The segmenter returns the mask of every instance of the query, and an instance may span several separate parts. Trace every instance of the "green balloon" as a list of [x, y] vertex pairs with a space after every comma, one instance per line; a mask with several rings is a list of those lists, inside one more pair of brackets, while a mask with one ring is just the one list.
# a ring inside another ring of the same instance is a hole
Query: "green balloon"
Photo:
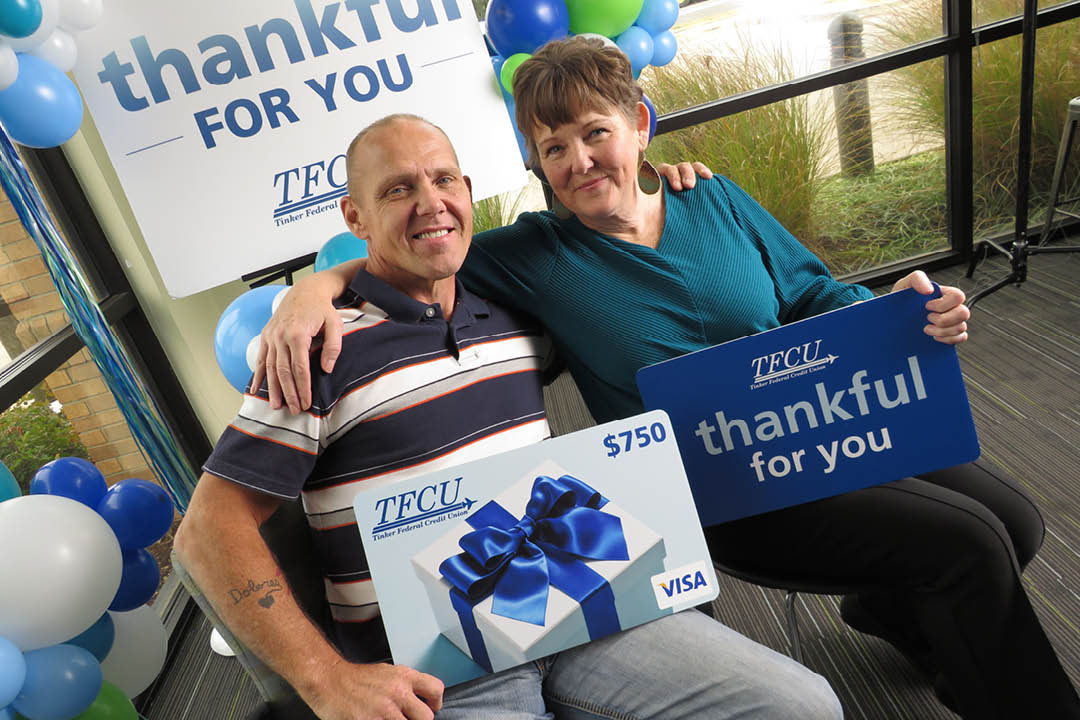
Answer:
[[84, 711], [71, 720], [139, 720], [139, 716], [130, 699], [116, 686], [108, 681], [104, 681], [100, 692], [91, 705]]
[[515, 53], [505, 60], [500, 70], [500, 82], [507, 92], [512, 94], [513, 90], [513, 78], [518, 68], [523, 62], [532, 56], [528, 53]]
[[569, 15], [570, 31], [576, 34], [597, 33], [613, 39], [628, 29], [634, 22], [641, 12], [644, 0], [565, 0]]

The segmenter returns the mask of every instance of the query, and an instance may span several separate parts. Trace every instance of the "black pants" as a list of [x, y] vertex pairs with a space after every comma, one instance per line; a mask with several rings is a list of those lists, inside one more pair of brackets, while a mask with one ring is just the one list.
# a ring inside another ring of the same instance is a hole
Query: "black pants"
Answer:
[[1021, 584], [1020, 573], [1040, 548], [1045, 529], [1037, 508], [1018, 484], [998, 469], [982, 461], [960, 466], [707, 528], [706, 535], [712, 556], [726, 565], [776, 577], [878, 586], [874, 604], [894, 609], [894, 621], [915, 629], [930, 648], [932, 658], [946, 678], [965, 719], [1080, 718], [1080, 700], [1043, 630]]

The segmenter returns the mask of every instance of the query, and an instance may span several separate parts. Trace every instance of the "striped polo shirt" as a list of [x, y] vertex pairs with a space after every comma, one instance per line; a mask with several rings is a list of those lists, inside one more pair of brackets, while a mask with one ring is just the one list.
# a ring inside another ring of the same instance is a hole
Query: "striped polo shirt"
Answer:
[[420, 303], [363, 270], [359, 272], [337, 304], [345, 326], [342, 353], [330, 375], [312, 363], [312, 407], [300, 415], [270, 408], [265, 383], [256, 394], [246, 393], [238, 415], [225, 431], [204, 467], [207, 472], [274, 496], [291, 499], [301, 496], [322, 570], [340, 651], [351, 661], [371, 661], [385, 658], [385, 644], [376, 599], [351, 503], [360, 483], [379, 486], [537, 442], [549, 436], [542, 395], [542, 370], [548, 360], [549, 344], [536, 322], [478, 298], [457, 282], [455, 310], [448, 322], [439, 304]]

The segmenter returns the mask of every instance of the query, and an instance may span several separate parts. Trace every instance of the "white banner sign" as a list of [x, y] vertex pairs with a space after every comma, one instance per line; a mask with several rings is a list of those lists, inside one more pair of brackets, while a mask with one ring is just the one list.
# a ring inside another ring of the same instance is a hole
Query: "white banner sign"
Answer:
[[345, 149], [354, 135], [370, 122], [391, 113], [411, 111], [446, 130], [479, 199], [525, 185], [526, 177], [512, 129], [470, 0], [230, 0], [191, 0], [181, 4], [142, 0], [109, 0], [100, 25], [77, 36], [79, 61], [74, 73], [169, 293], [180, 298], [238, 278], [243, 274], [312, 252], [345, 227], [336, 204], [346, 190]]

